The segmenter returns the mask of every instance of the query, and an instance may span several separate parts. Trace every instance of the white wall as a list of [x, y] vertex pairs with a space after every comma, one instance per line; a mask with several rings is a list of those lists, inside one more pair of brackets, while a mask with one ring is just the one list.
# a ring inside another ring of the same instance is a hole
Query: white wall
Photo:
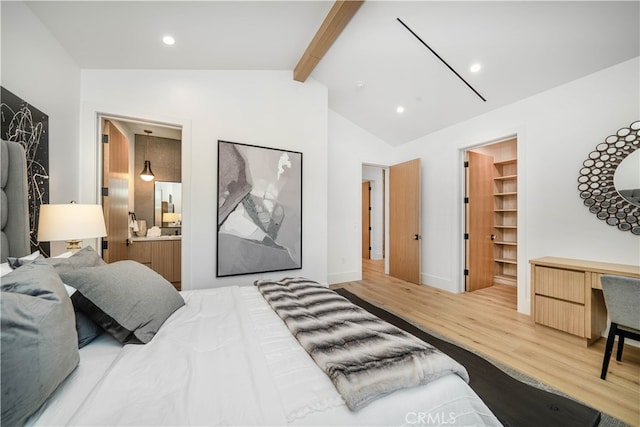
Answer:
[[361, 280], [362, 274], [361, 223], [361, 186], [363, 174], [363, 164], [386, 166], [393, 164], [392, 147], [354, 124], [330, 109], [329, 114], [329, 141], [328, 154], [329, 158], [328, 191], [329, 196], [328, 207], [328, 275], [329, 283], [337, 283], [353, 280]]
[[[326, 88], [310, 79], [304, 84], [293, 81], [291, 72], [143, 70], [82, 70], [81, 142], [81, 195], [88, 200], [97, 194], [97, 114], [101, 113], [175, 124], [183, 127], [183, 254], [183, 289], [195, 289], [234, 284], [251, 284], [256, 278], [275, 277], [291, 274], [306, 276], [327, 283], [327, 162], [328, 96]], [[218, 139], [303, 152], [303, 270], [216, 279], [217, 143]]]
[[[76, 166], [79, 162], [78, 142], [79, 138], [80, 85], [80, 69], [31, 12], [23, 2], [4, 1], [0, 3], [1, 25], [1, 85], [49, 116], [49, 179], [50, 203], [67, 203], [72, 200], [79, 200], [79, 187], [80, 175]], [[52, 255], [62, 252], [67, 244], [63, 242], [51, 242]], [[95, 203], [95, 199], [82, 201], [88, 203]]]
[[189, 220], [185, 225], [185, 273], [193, 288], [224, 284], [233, 280], [215, 280], [215, 243], [214, 239], [216, 140], [223, 139], [304, 151], [304, 267], [302, 274], [332, 283], [361, 278], [360, 227], [360, 186], [363, 164], [388, 165], [419, 156], [423, 163], [423, 282], [456, 292], [462, 290], [461, 209], [461, 149], [516, 134], [519, 138], [521, 214], [520, 266], [525, 285], [519, 289], [519, 310], [528, 311], [528, 258], [551, 255], [636, 264], [640, 258], [638, 238], [603, 224], [582, 205], [576, 187], [579, 167], [590, 151], [610, 133], [640, 117], [638, 58], [414, 141], [396, 150], [327, 108], [326, 89], [312, 80], [304, 84], [293, 83], [288, 72], [84, 71], [81, 101], [80, 70], [22, 2], [0, 2], [2, 49], [0, 84], [49, 115], [50, 181], [51, 202], [60, 203], [75, 199], [88, 204], [97, 201], [97, 112], [168, 122], [183, 126], [185, 142], [183, 161], [184, 176], [192, 183], [185, 191], [185, 207]]
[[398, 148], [402, 159], [421, 157], [423, 166], [423, 240], [422, 281], [453, 292], [463, 291], [462, 191], [463, 187], [462, 149], [516, 134], [518, 138], [519, 246], [519, 262], [518, 311], [529, 313], [529, 259], [544, 256], [553, 256], [638, 265], [640, 258], [638, 237], [609, 226], [588, 211], [578, 194], [577, 181], [582, 163], [593, 149], [609, 135], [640, 118], [640, 60], [637, 58], [416, 140]]
[[[183, 172], [190, 185], [185, 184], [185, 219], [183, 250], [184, 288], [197, 288], [238, 282], [249, 283], [256, 277], [215, 280], [215, 216], [217, 140], [222, 139], [300, 151], [304, 152], [303, 249], [303, 270], [288, 273], [305, 275], [322, 282], [327, 282], [327, 89], [311, 80], [303, 84], [293, 82], [290, 72], [243, 72], [83, 71], [81, 84], [81, 71], [23, 2], [1, 2], [2, 28], [2, 85], [49, 115], [50, 189], [52, 203], [64, 203], [74, 199], [86, 204], [98, 202], [97, 168], [100, 160], [97, 148], [97, 112], [178, 124], [183, 126], [186, 143], [183, 159]], [[52, 253], [61, 253], [65, 245], [63, 241], [58, 248], [52, 246]]]
[[529, 259], [544, 256], [554, 256], [638, 265], [640, 258], [638, 237], [609, 226], [589, 212], [578, 196], [577, 180], [582, 163], [595, 146], [617, 130], [640, 118], [640, 60], [637, 58], [421, 138], [396, 148], [389, 147], [334, 113], [330, 112], [329, 164], [333, 166], [329, 181], [329, 277], [331, 283], [347, 280], [356, 280], [360, 267], [359, 223], [360, 167], [363, 162], [386, 165], [420, 157], [422, 164], [422, 282], [452, 292], [460, 292], [464, 290], [463, 263], [463, 180], [462, 153], [465, 148], [518, 135], [519, 176], [518, 180], [519, 202], [519, 262], [518, 311], [529, 313]]

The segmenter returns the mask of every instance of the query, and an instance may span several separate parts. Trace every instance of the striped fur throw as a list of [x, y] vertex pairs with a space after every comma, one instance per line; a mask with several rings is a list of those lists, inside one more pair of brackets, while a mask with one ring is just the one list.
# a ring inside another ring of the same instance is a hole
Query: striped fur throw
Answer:
[[280, 281], [260, 280], [254, 283], [272, 308], [282, 319], [302, 346], [330, 378], [350, 409], [356, 411], [376, 399], [399, 389], [421, 385], [453, 372], [468, 382], [468, 375], [464, 367], [434, 347], [371, 314], [329, 289], [315, 282], [302, 278], [286, 278]]

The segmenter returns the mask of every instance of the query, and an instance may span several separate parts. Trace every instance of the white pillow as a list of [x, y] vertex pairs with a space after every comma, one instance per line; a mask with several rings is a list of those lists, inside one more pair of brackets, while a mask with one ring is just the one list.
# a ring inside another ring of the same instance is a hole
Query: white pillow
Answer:
[[22, 257], [18, 258], [22, 261], [24, 260], [28, 261], [32, 261], [36, 259], [40, 254], [39, 250], [36, 251], [29, 255]]
[[66, 290], [69, 296], [70, 297], [75, 293], [77, 289], [68, 285], [63, 283]]
[[9, 265], [12, 269], [16, 269], [22, 265], [30, 263], [34, 261], [40, 254], [39, 250], [29, 255], [21, 257], [14, 257], [10, 256], [6, 258]]
[[0, 271], [0, 277], [5, 275], [12, 271], [14, 271], [13, 270], [8, 263], [2, 263], [0, 266], [1, 270]]
[[68, 258], [74, 255], [75, 252], [71, 251], [69, 251], [62, 254], [52, 257], [53, 258]]

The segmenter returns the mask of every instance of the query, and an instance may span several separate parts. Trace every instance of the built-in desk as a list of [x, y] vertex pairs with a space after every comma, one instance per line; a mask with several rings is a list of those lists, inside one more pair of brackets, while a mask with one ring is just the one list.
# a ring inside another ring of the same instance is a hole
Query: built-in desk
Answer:
[[586, 345], [590, 345], [601, 337], [607, 325], [607, 314], [600, 279], [601, 275], [608, 274], [640, 278], [640, 266], [598, 262], [574, 259], [550, 257], [545, 257], [530, 260], [531, 268], [531, 313], [536, 323], [541, 324], [573, 334], [585, 339]]
[[170, 236], [150, 237], [132, 237], [128, 249], [128, 258], [146, 265], [161, 275], [170, 282], [179, 290], [181, 289], [181, 236], [169, 235]]

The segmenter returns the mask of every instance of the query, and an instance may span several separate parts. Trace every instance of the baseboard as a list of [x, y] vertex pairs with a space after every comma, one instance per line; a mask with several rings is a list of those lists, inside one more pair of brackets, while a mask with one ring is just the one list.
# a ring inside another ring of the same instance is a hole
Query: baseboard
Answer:
[[362, 273], [357, 271], [347, 272], [331, 274], [328, 274], [328, 281], [329, 285], [351, 281], [357, 281], [362, 280]]
[[427, 285], [441, 289], [447, 291], [454, 293], [458, 293], [463, 292], [456, 287], [450, 279], [422, 273], [421, 276], [421, 283]]

